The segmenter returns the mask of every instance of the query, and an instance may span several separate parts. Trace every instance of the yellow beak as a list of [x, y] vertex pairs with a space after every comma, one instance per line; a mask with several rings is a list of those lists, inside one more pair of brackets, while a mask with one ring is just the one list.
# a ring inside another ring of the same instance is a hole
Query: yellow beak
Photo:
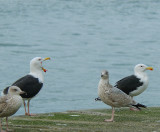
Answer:
[[[50, 57], [46, 57], [48, 58], [44, 58], [43, 61], [50, 60]], [[47, 70], [46, 69], [42, 67], [42, 69], [45, 73]]]
[[153, 68], [151, 67], [147, 67], [146, 70], [153, 70]]
[[48, 58], [44, 58], [43, 61], [48, 60], [50, 60], [50, 57], [46, 57]]

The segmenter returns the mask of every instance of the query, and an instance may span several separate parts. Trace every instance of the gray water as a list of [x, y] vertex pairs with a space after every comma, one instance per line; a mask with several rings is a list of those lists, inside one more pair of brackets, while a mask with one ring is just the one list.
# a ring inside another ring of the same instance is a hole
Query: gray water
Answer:
[[[97, 95], [97, 86], [100, 78], [100, 74], [103, 69], [107, 69], [110, 74], [110, 82], [113, 84], [120, 79], [128, 75], [133, 74], [133, 69], [136, 64], [141, 63], [154, 67], [154, 71], [147, 71], [150, 81], [148, 89], [140, 95], [134, 98], [135, 100], [148, 106], [160, 106], [160, 58], [160, 1], [158, 0], [73, 0], [0, 0], [0, 85], [0, 91], [11, 84], [19, 78], [25, 75], [29, 72], [29, 63], [31, 59], [37, 56], [46, 57], [51, 57], [51, 61], [47, 61], [42, 65], [49, 71], [44, 74], [45, 78], [44, 85], [38, 96], [31, 100], [31, 112], [35, 113], [56, 112], [70, 110], [106, 108], [111, 108], [101, 102], [95, 102], [94, 99]], [[16, 114], [23, 114], [24, 110], [22, 106]]]

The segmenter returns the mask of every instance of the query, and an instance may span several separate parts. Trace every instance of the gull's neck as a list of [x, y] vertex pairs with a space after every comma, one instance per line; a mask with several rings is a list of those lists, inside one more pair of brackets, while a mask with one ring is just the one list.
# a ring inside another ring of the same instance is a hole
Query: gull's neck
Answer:
[[135, 70], [135, 75], [139, 78], [140, 78], [141, 81], [149, 83], [148, 82], [148, 78], [147, 73], [143, 72], [136, 72]]
[[111, 84], [110, 86], [109, 79], [105, 79], [101, 78], [100, 81], [99, 85], [100, 84], [102, 86], [107, 86], [108, 89], [113, 87], [112, 86]]
[[30, 73], [29, 74], [33, 76], [34, 76], [34, 77], [39, 79], [40, 80], [38, 81], [43, 83], [44, 81], [43, 72], [42, 74], [42, 69], [38, 69], [33, 67], [30, 67]]
[[139, 71], [135, 71], [135, 75], [141, 78], [144, 77], [142, 78], [147, 77], [147, 74], [146, 73], [141, 71], [142, 72]]

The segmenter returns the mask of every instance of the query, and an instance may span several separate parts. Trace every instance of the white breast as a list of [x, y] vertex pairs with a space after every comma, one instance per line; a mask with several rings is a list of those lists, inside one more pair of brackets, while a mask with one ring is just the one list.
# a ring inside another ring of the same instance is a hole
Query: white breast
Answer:
[[139, 80], [144, 83], [143, 84], [143, 85], [139, 87], [135, 90], [132, 92], [130, 92], [130, 96], [136, 96], [140, 94], [148, 87], [148, 83], [149, 83], [147, 74], [143, 73], [145, 74], [137, 74], [136, 76], [141, 79]]

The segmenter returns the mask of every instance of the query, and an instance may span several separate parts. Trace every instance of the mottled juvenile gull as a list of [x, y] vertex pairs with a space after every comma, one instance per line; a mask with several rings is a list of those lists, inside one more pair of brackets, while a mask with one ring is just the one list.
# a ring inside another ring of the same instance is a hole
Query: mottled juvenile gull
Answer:
[[[9, 86], [8, 94], [1, 97], [0, 98], [0, 118], [6, 117], [6, 122], [7, 132], [8, 130], [8, 117], [16, 113], [22, 104], [22, 96], [21, 98], [20, 94], [24, 94], [26, 93], [19, 88], [20, 87], [15, 86], [11, 86], [10, 88]], [[1, 122], [0, 121], [1, 132], [3, 131], [2, 128]]]
[[98, 94], [101, 100], [106, 104], [111, 106], [112, 108], [112, 115], [111, 119], [107, 120], [104, 121], [110, 122], [114, 120], [114, 107], [134, 107], [138, 109], [141, 109], [138, 107], [142, 107], [146, 108], [147, 107], [143, 105], [135, 102], [132, 98], [132, 97], [128, 95], [119, 89], [110, 85], [109, 80], [109, 76], [108, 71], [104, 70], [101, 74], [101, 78], [99, 82], [98, 89]]
[[[30, 100], [38, 94], [41, 89], [43, 85], [44, 79], [42, 71], [46, 72], [46, 68], [45, 70], [42, 66], [42, 62], [46, 60], [47, 60], [51, 59], [49, 57], [47, 58], [42, 59], [41, 57], [37, 57], [33, 58], [30, 62], [30, 73], [23, 77], [19, 79], [11, 85], [14, 86], [18, 86], [21, 90], [26, 92], [26, 94], [21, 95], [23, 99], [25, 111], [25, 115], [31, 115], [29, 110], [29, 106]], [[8, 87], [4, 89], [3, 94], [7, 94], [8, 92]], [[27, 107], [28, 105], [28, 112], [26, 111], [26, 107], [25, 100], [28, 100]]]

